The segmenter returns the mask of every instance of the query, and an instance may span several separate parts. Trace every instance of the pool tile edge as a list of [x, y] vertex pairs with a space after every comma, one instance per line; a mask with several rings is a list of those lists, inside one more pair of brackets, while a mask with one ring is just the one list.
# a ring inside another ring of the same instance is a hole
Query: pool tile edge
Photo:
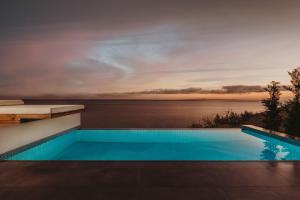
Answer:
[[300, 137], [289, 135], [285, 133], [274, 131], [273, 131], [256, 126], [252, 125], [242, 125], [241, 128], [241, 130], [247, 130], [252, 131], [256, 133], [261, 134], [266, 136], [275, 138], [288, 143], [295, 145], [300, 146]]

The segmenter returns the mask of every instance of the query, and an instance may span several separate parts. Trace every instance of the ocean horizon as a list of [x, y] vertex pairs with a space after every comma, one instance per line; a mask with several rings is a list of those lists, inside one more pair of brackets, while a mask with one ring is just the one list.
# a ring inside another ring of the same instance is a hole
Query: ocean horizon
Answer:
[[25, 103], [30, 104], [81, 104], [85, 105], [85, 110], [82, 114], [82, 128], [86, 129], [99, 128], [186, 128], [199, 121], [204, 118], [209, 118], [214, 116], [217, 114], [222, 115], [229, 111], [240, 113], [246, 111], [252, 112], [254, 113], [263, 111], [263, 107], [260, 101], [246, 100], [166, 100], [97, 100], [93, 99], [89, 100], [67, 99], [61, 100], [32, 99], [30, 100], [25, 100]]

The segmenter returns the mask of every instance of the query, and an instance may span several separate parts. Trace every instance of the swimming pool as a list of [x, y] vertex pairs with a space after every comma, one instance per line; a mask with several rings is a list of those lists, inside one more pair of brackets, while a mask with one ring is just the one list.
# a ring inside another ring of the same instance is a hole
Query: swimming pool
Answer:
[[193, 161], [204, 160], [208, 161], [261, 160], [300, 160], [300, 146], [295, 145], [278, 139], [262, 135], [248, 130], [242, 131], [239, 129], [198, 129], [196, 130], [74, 130], [51, 139], [20, 152], [9, 155], [4, 159], [11, 160], [90, 160], [113, 161]]

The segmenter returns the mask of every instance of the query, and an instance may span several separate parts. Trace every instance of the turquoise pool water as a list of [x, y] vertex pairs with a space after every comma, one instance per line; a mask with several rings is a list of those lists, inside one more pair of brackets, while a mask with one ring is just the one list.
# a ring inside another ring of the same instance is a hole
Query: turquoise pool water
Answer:
[[52, 139], [19, 153], [7, 158], [9, 160], [92, 160], [115, 161], [162, 161], [217, 160], [221, 161], [230, 160], [300, 160], [300, 147], [280, 140], [248, 131], [243, 132], [239, 129], [203, 129], [199, 130], [75, 130]]

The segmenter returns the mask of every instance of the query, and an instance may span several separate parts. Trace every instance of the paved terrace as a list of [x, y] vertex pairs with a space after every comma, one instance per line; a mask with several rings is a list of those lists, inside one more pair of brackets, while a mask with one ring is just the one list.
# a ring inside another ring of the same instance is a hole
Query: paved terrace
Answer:
[[254, 162], [97, 162], [66, 162], [62, 161], [42, 162], [36, 162], [0, 161], [0, 199], [6, 200], [13, 199], [24, 199], [28, 200], [35, 199], [98, 199], [111, 200], [118, 199], [127, 200], [146, 199], [157, 200], [161, 199], [166, 200], [172, 199], [193, 200], [207, 199], [211, 200], [234, 199], [242, 200], [253, 199], [257, 200], [300, 199], [300, 162], [264, 162], [260, 161]]

